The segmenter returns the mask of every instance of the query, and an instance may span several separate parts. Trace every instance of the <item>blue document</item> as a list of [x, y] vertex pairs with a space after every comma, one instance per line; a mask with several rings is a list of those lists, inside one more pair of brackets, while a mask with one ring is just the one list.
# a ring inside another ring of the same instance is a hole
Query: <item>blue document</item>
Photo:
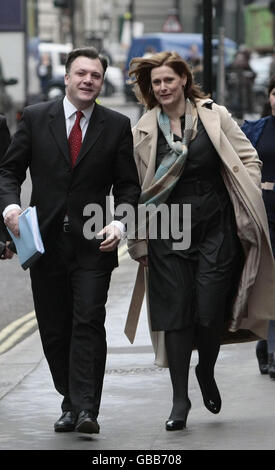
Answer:
[[29, 207], [21, 213], [19, 217], [19, 227], [20, 237], [15, 237], [13, 233], [8, 229], [9, 232], [14, 242], [19, 259], [21, 265], [24, 270], [28, 269], [45, 251], [38, 224], [37, 214], [36, 207]]

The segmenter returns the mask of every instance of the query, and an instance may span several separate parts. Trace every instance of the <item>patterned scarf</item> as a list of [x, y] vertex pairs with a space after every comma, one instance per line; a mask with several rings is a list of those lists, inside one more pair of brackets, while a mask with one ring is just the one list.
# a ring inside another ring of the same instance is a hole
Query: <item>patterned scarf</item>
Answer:
[[178, 181], [183, 171], [188, 152], [188, 146], [190, 141], [194, 139], [197, 133], [197, 125], [198, 117], [196, 108], [187, 97], [186, 101], [185, 114], [185, 127], [182, 142], [178, 141], [174, 142], [170, 124], [169, 116], [160, 109], [158, 111], [157, 117], [159, 126], [168, 144], [170, 150], [164, 157], [155, 174], [150, 187], [143, 191], [141, 194], [139, 203], [147, 205], [152, 204], [158, 205], [166, 201], [168, 197]]

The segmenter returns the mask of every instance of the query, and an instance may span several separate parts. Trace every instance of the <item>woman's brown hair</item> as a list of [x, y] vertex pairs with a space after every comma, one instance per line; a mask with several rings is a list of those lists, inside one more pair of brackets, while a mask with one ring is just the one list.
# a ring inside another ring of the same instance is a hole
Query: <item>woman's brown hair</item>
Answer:
[[275, 89], [275, 74], [273, 74], [270, 78], [270, 80], [268, 86], [268, 97], [270, 94], [273, 89], [274, 87]]
[[131, 60], [129, 74], [130, 78], [134, 76], [133, 85], [136, 96], [139, 102], [146, 106], [147, 109], [153, 109], [158, 103], [153, 93], [151, 82], [151, 72], [153, 68], [159, 67], [165, 65], [170, 67], [180, 76], [184, 75], [188, 78], [184, 90], [185, 98], [188, 98], [194, 102], [196, 98], [206, 98], [207, 96], [198, 85], [194, 83], [192, 72], [188, 64], [177, 52], [172, 51], [170, 52], [162, 52], [152, 55], [149, 57], [138, 57]]

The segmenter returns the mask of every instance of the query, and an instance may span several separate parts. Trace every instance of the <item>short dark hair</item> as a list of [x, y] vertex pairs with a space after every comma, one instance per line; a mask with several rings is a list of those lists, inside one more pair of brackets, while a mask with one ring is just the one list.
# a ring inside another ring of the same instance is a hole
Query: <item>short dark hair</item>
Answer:
[[65, 66], [66, 73], [69, 73], [71, 66], [72, 62], [77, 58], [82, 56], [87, 57], [91, 59], [99, 59], [102, 65], [103, 69], [103, 74], [105, 74], [108, 64], [108, 59], [104, 56], [100, 54], [99, 53], [96, 48], [92, 47], [86, 47], [84, 48], [80, 48], [74, 49], [68, 54]]

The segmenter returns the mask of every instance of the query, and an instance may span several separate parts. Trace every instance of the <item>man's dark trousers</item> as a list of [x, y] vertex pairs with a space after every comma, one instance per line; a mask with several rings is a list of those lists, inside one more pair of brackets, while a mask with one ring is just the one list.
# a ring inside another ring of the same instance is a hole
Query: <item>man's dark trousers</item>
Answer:
[[[114, 220], [121, 220], [115, 209], [124, 203], [136, 208], [139, 199], [140, 189], [137, 170], [133, 156], [133, 138], [129, 119], [121, 114], [95, 104], [77, 160], [72, 170], [66, 127], [63, 100], [52, 101], [26, 107], [6, 156], [0, 163], [0, 211], [4, 210], [10, 204], [20, 204], [20, 189], [29, 169], [32, 182], [31, 206], [36, 206], [41, 234], [45, 249], [45, 253], [31, 270], [34, 303], [44, 350], [52, 372], [56, 388], [64, 395], [63, 410], [73, 407], [77, 411], [90, 408], [95, 416], [98, 412], [106, 352], [105, 332], [104, 328], [105, 306], [111, 271], [118, 265], [117, 250], [104, 252], [99, 249], [101, 240], [90, 238], [84, 232], [85, 223], [93, 216], [85, 209], [95, 204], [102, 214], [102, 229], [108, 222], [106, 200], [112, 190], [114, 201]], [[68, 220], [70, 232], [64, 233], [63, 221]]]
[[64, 396], [62, 407], [62, 411], [73, 410], [77, 413], [81, 410], [90, 410], [95, 418], [98, 416], [105, 369], [106, 355], [106, 334], [104, 325], [105, 319], [105, 307], [111, 275], [111, 271], [102, 271], [82, 268], [78, 265], [75, 255], [75, 243], [69, 232], [65, 233], [61, 230], [55, 248], [48, 256], [40, 259], [31, 270], [31, 276], [33, 295], [36, 313], [43, 347], [57, 391]]

